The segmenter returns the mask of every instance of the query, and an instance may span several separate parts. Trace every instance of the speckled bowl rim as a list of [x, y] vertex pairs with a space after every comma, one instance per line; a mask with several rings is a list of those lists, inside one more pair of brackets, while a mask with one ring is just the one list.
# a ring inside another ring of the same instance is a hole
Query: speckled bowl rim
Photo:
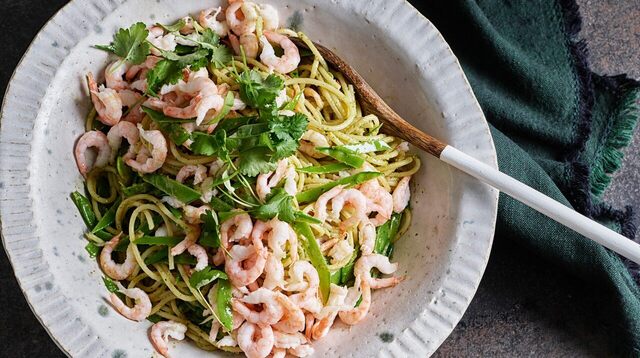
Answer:
[[[26, 197], [21, 199], [29, 202], [27, 212], [31, 210], [28, 184], [16, 182], [12, 184], [10, 173], [14, 173], [21, 169], [6, 169], [3, 164], [0, 168], [0, 221], [0, 235], [5, 250], [14, 270], [14, 274], [30, 308], [42, 326], [62, 352], [70, 356], [72, 351], [80, 355], [95, 351], [99, 342], [95, 340], [90, 344], [79, 350], [73, 348], [78, 348], [78, 342], [47, 326], [36, 310], [36, 306], [42, 305], [46, 298], [45, 294], [39, 296], [27, 291], [26, 285], [33, 283], [28, 280], [34, 273], [39, 274], [46, 273], [47, 264], [38, 248], [32, 249], [33, 271], [30, 276], [16, 270], [15, 257], [19, 252], [6, 246], [10, 237], [12, 241], [29, 240], [37, 241], [34, 227], [38, 224], [32, 221], [33, 217], [20, 220], [11, 219], [6, 220], [5, 210], [6, 202], [12, 200], [9, 189], [19, 187], [27, 187]], [[462, 300], [462, 307], [448, 323], [443, 317], [438, 335], [427, 340], [420, 334], [421, 328], [426, 326], [425, 318], [422, 314], [394, 341], [395, 347], [387, 352], [381, 352], [379, 356], [396, 356], [400, 353], [412, 352], [416, 349], [406, 347], [412, 344], [418, 344], [424, 353], [431, 354], [442, 344], [462, 317], [477, 289], [489, 259], [497, 217], [498, 192], [493, 190], [490, 206], [493, 212], [490, 224], [491, 234], [483, 252], [478, 251], [474, 267], [465, 267], [472, 270], [471, 277], [465, 277], [469, 280], [466, 292], [458, 294], [458, 300]], [[65, 12], [75, 7], [80, 0], [71, 0], [57, 11], [40, 29], [19, 61], [11, 76], [5, 91], [0, 112], [0, 164], [7, 157], [6, 144], [16, 144], [12, 142], [6, 142], [4, 136], [8, 131], [4, 125], [5, 111], [15, 85], [14, 81], [23, 70], [26, 61], [31, 60], [33, 49], [50, 29], [53, 21], [59, 17], [63, 17]], [[455, 65], [462, 74], [466, 88], [474, 103], [477, 111], [482, 114], [481, 109], [458, 61], [448, 45], [446, 45], [447, 53], [455, 59]], [[484, 161], [498, 169], [495, 148], [488, 124], [482, 115], [485, 132], [489, 139], [492, 151], [489, 159]], [[406, 0], [392, 0], [392, 2], [402, 3], [429, 26], [435, 28], [432, 23]], [[37, 106], [30, 106], [36, 113], [30, 119], [33, 125], [42, 102], [36, 101]], [[128, 0], [106, 0], [111, 5], [116, 7]], [[31, 157], [25, 156], [27, 162], [23, 171], [28, 175]], [[46, 95], [47, 89], [45, 85], [37, 98], [41, 99]], [[24, 232], [5, 234], [15, 228], [24, 228]], [[78, 318], [77, 327], [86, 328], [85, 324]], [[442, 42], [447, 43], [436, 28], [437, 35]], [[56, 70], [47, 78], [48, 82], [54, 78]], [[27, 153], [31, 148], [29, 140], [21, 144], [28, 145]], [[67, 302], [58, 301], [62, 305], [70, 306]], [[432, 316], [439, 317], [439, 313], [434, 311]], [[448, 288], [442, 287], [445, 294]]]

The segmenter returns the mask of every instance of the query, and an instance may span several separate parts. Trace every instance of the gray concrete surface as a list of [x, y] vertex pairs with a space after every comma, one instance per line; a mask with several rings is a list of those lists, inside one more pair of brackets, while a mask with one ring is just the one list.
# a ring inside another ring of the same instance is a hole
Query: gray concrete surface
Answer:
[[[595, 326], [585, 317], [598, 308], [595, 302], [588, 301], [589, 292], [585, 292], [571, 277], [561, 274], [545, 263], [537, 262], [523, 254], [507, 255], [511, 251], [508, 244], [494, 251], [485, 275], [475, 298], [459, 325], [436, 353], [436, 357], [524, 357], [528, 356], [579, 357], [601, 357], [612, 355], [600, 326]], [[582, 36], [588, 41], [593, 68], [598, 72], [608, 74], [626, 72], [640, 79], [640, 0], [578, 0], [584, 20]], [[0, 253], [0, 357], [64, 357], [46, 334], [29, 309], [18, 287], [4, 252]], [[3, 48], [0, 58], [0, 93], [4, 92], [7, 81], [21, 55], [44, 22], [67, 1], [61, 0], [0, 0], [0, 42]], [[615, 176], [612, 184], [605, 196], [615, 204], [632, 204], [640, 209], [640, 131], [636, 130], [633, 144], [627, 149], [623, 167]]]

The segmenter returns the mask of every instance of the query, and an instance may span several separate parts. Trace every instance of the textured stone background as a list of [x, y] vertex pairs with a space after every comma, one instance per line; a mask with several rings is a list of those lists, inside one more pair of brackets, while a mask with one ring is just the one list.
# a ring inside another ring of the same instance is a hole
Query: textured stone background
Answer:
[[[546, 263], [533, 261], [524, 254], [510, 256], [494, 250], [485, 275], [475, 298], [461, 322], [437, 353], [438, 357], [513, 356], [609, 356], [611, 351], [604, 338], [601, 328], [585, 320], [598, 307], [588, 299], [589, 295], [573, 278], [558, 272]], [[578, 0], [584, 21], [582, 35], [589, 44], [591, 63], [596, 72], [607, 74], [626, 72], [635, 78], [640, 78], [640, 0]], [[58, 357], [64, 356], [49, 338], [29, 309], [18, 287], [5, 254], [1, 252], [0, 257], [0, 340], [0, 357], [25, 357], [29, 356]], [[14, 67], [39, 29], [66, 1], [60, 0], [0, 0], [0, 42], [2, 49], [0, 59], [0, 93], [3, 93]], [[616, 175], [606, 197], [614, 204], [631, 204], [640, 209], [640, 130], [636, 130], [633, 144], [627, 149], [623, 167]], [[504, 245], [502, 250], [510, 249]]]

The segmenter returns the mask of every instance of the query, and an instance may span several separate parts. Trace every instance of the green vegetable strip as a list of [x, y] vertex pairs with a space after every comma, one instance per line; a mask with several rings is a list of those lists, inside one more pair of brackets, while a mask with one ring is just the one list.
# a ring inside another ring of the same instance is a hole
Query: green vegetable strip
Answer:
[[131, 181], [133, 173], [131, 169], [126, 165], [125, 166], [124, 160], [122, 156], [118, 156], [116, 162], [116, 168], [118, 175], [121, 179], [124, 185], [128, 185]]
[[340, 283], [342, 285], [344, 285], [354, 279], [354, 270], [355, 262], [357, 258], [359, 255], [359, 251], [360, 250], [356, 249], [353, 254], [349, 262], [344, 266], [340, 269], [341, 276]]
[[133, 242], [137, 245], [164, 245], [172, 247], [176, 245], [184, 239], [180, 237], [160, 236], [143, 236], [137, 239]]
[[217, 287], [216, 298], [216, 309], [218, 317], [220, 322], [224, 327], [226, 331], [231, 332], [233, 327], [233, 319], [231, 306], [232, 292], [231, 285], [228, 280], [219, 280]]
[[220, 270], [214, 269], [209, 265], [202, 270], [194, 272], [189, 279], [189, 283], [192, 288], [198, 289], [218, 279], [229, 279], [226, 273]]
[[310, 227], [307, 223], [296, 222], [292, 225], [294, 229], [300, 237], [305, 238], [302, 241], [304, 249], [311, 263], [318, 272], [320, 283], [320, 290], [324, 304], [326, 303], [329, 296], [330, 289], [331, 275], [325, 259]]
[[148, 192], [152, 189], [152, 186], [147, 183], [139, 183], [126, 187], [122, 188], [122, 193], [123, 191], [124, 196], [131, 196]]
[[359, 155], [355, 152], [349, 149], [342, 147], [332, 147], [334, 148], [326, 147], [316, 147], [315, 149], [319, 152], [327, 155], [337, 160], [342, 163], [346, 164], [354, 168], [360, 168], [365, 162], [364, 158]]
[[[161, 262], [168, 263], [168, 250], [163, 249], [155, 252], [147, 257], [143, 262], [147, 265], [151, 265], [155, 263]], [[197, 261], [196, 258], [191, 255], [186, 253], [181, 254], [173, 257], [174, 263], [179, 264], [195, 265]]]
[[101, 247], [98, 246], [92, 242], [89, 242], [85, 247], [85, 249], [89, 254], [90, 257], [93, 258], [97, 257], [99, 254], [101, 250]]
[[392, 250], [393, 244], [392, 245], [393, 240], [397, 234], [402, 217], [402, 213], [396, 213], [385, 223], [377, 228], [375, 245], [374, 250], [375, 253], [382, 254], [386, 256], [389, 256]]
[[335, 187], [339, 185], [345, 185], [352, 186], [357, 185], [377, 177], [381, 175], [381, 173], [375, 172], [363, 172], [347, 177], [328, 183], [319, 186], [302, 192], [297, 194], [296, 198], [299, 203], [306, 203], [315, 201], [319, 196]]
[[310, 166], [302, 168], [296, 168], [296, 171], [304, 173], [315, 174], [324, 174], [338, 172], [344, 170], [351, 169], [351, 166], [343, 163], [334, 163], [321, 166]]
[[157, 188], [168, 195], [174, 197], [183, 203], [188, 204], [200, 198], [201, 193], [181, 183], [166, 176], [158, 174], [148, 174], [143, 176], [143, 180]]
[[90, 232], [95, 234], [95, 233], [107, 227], [113, 223], [115, 219], [116, 211], [120, 204], [121, 200], [118, 198], [102, 217], [94, 227]]
[[354, 144], [350, 144], [336, 147], [337, 148], [341, 148], [349, 150], [359, 154], [369, 153], [379, 151], [387, 150], [391, 148], [387, 143], [381, 140], [375, 140], [366, 142]]
[[96, 225], [97, 219], [91, 205], [90, 201], [83, 195], [76, 191], [71, 193], [71, 198], [73, 202], [77, 208], [84, 222], [89, 229], [92, 229]]

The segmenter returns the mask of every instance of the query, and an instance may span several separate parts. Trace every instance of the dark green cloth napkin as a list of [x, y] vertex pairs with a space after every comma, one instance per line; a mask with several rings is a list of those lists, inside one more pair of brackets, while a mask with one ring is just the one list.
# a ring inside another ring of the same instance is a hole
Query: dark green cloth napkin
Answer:
[[[619, 211], [602, 202], [601, 195], [611, 180], [609, 175], [619, 168], [622, 155], [620, 149], [629, 143], [638, 115], [639, 83], [623, 76], [607, 77], [592, 73], [588, 66], [585, 45], [576, 39], [581, 24], [575, 1], [543, 0], [436, 0], [413, 2], [442, 33], [459, 59], [492, 128], [500, 169], [557, 200], [607, 224], [631, 238], [636, 234], [630, 219], [631, 210]], [[500, 195], [496, 243], [506, 240], [517, 242], [518, 248], [555, 264], [579, 278], [602, 303], [601, 312], [594, 312], [594, 319], [604, 323], [603, 334], [610, 334], [613, 345], [623, 355], [640, 356], [640, 294], [637, 268], [616, 255], [505, 195]]]

